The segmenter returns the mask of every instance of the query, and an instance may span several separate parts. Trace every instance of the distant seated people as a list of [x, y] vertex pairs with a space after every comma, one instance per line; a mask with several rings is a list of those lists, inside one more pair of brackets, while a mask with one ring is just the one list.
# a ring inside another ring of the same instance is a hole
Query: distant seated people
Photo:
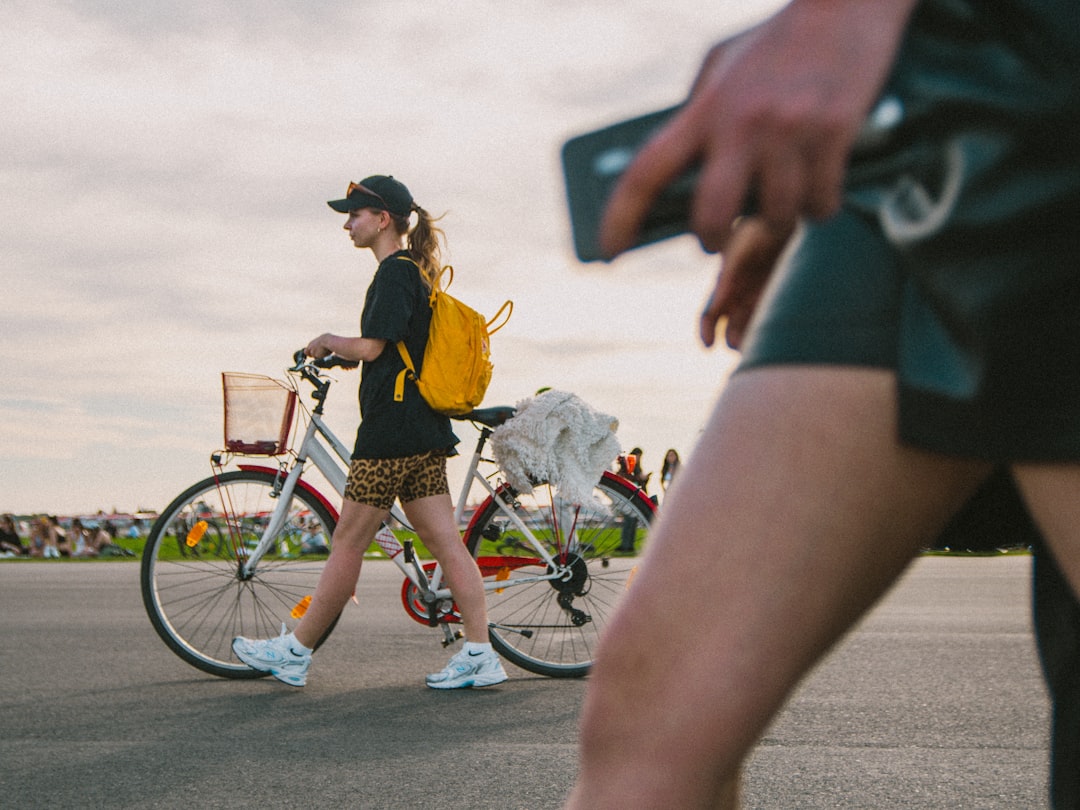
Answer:
[[60, 523], [56, 515], [45, 517], [52, 546], [57, 550], [58, 554], [53, 556], [70, 557], [73, 545], [64, 528]]
[[89, 527], [79, 519], [74, 519], [72, 526], [74, 534], [72, 557], [94, 557], [101, 556], [106, 550], [115, 545], [115, 530], [108, 523], [99, 523]]
[[98, 524], [97, 530], [93, 533], [93, 545], [98, 555], [103, 556], [107, 555], [114, 556], [129, 556], [129, 552], [116, 542], [117, 532], [116, 527], [107, 520]]
[[39, 558], [44, 557], [45, 537], [41, 522], [39, 518], [35, 518], [30, 521], [29, 528], [29, 543], [27, 549], [28, 556]]
[[27, 553], [18, 534], [15, 523], [14, 517], [10, 514], [5, 514], [0, 517], [0, 557], [9, 557], [20, 556]]
[[90, 531], [82, 522], [80, 518], [75, 518], [72, 522], [67, 538], [70, 549], [70, 555], [73, 557], [82, 557], [97, 556], [88, 542], [88, 536]]
[[30, 546], [29, 550], [30, 556], [44, 559], [59, 558], [61, 554], [58, 545], [58, 536], [48, 516], [38, 516], [33, 519], [30, 525]]
[[329, 549], [327, 543], [327, 539], [321, 530], [319, 522], [312, 518], [311, 520], [305, 520], [302, 526], [301, 548], [300, 550], [301, 554], [329, 554]]

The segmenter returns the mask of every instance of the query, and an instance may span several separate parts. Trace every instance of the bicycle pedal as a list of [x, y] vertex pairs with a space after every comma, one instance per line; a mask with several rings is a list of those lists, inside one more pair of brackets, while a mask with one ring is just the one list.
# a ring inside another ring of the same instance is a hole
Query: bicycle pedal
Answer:
[[462, 632], [460, 630], [451, 632], [445, 630], [445, 624], [444, 629], [445, 635], [443, 641], [441, 642], [443, 647], [448, 647], [464, 637]]

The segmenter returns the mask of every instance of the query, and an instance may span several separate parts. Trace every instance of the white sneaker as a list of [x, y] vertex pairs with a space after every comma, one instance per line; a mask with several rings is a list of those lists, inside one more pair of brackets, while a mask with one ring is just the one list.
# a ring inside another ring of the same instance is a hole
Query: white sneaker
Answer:
[[451, 658], [448, 664], [442, 671], [428, 675], [425, 681], [428, 687], [436, 689], [452, 689], [490, 686], [506, 681], [508, 677], [497, 654], [493, 650], [471, 653], [465, 650], [461, 650]]
[[305, 686], [307, 673], [311, 660], [311, 653], [300, 653], [293, 650], [288, 639], [285, 625], [283, 623], [281, 635], [275, 639], [255, 640], [239, 637], [233, 639], [232, 648], [237, 657], [252, 669], [269, 673], [278, 680], [291, 686], [300, 687]]

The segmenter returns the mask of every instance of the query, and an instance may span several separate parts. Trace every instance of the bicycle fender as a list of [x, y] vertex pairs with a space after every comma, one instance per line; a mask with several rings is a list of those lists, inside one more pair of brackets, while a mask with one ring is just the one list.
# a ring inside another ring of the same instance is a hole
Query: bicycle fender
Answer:
[[643, 506], [651, 513], [657, 512], [657, 505], [644, 489], [632, 481], [611, 471], [604, 471], [602, 478], [615, 482], [627, 489], [633, 490], [633, 498]]
[[[338, 509], [319, 491], [313, 487], [300, 477], [296, 485], [312, 496], [322, 504], [333, 518], [336, 524], [340, 517]], [[238, 466], [241, 470], [262, 472], [277, 475], [280, 470], [263, 465], [249, 464], [239, 464]]]
[[[465, 530], [462, 534], [463, 542], [467, 542], [479, 517], [485, 510], [488, 504], [493, 499], [490, 495], [479, 504], [475, 508], [468, 524]], [[496, 495], [501, 494], [509, 488], [509, 484], [503, 483], [496, 488]]]

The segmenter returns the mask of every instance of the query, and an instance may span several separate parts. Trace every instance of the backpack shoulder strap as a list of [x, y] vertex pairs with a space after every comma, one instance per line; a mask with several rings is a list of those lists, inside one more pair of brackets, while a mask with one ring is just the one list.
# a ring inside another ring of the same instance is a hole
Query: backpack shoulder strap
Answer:
[[[446, 265], [441, 270], [438, 277], [438, 284], [432, 286], [429, 298], [429, 303], [434, 309], [436, 299], [439, 294], [446, 291], [453, 282], [454, 272], [452, 265]], [[449, 277], [445, 284], [442, 284], [442, 278], [448, 273]]]
[[[403, 402], [405, 382], [406, 378], [416, 379], [415, 367], [410, 354], [404, 342], [405, 341], [397, 341], [396, 347], [405, 366], [398, 374], [395, 379], [394, 392], [394, 402]], [[415, 260], [407, 255], [400, 257], [418, 266]], [[433, 303], [434, 299], [435, 291], [434, 288], [429, 303]], [[451, 269], [451, 280], [452, 278], [452, 267]]]
[[397, 341], [396, 346], [405, 366], [398, 374], [395, 380], [394, 393], [394, 402], [403, 402], [405, 381], [406, 377], [415, 379], [415, 368], [412, 360], [404, 341]]

